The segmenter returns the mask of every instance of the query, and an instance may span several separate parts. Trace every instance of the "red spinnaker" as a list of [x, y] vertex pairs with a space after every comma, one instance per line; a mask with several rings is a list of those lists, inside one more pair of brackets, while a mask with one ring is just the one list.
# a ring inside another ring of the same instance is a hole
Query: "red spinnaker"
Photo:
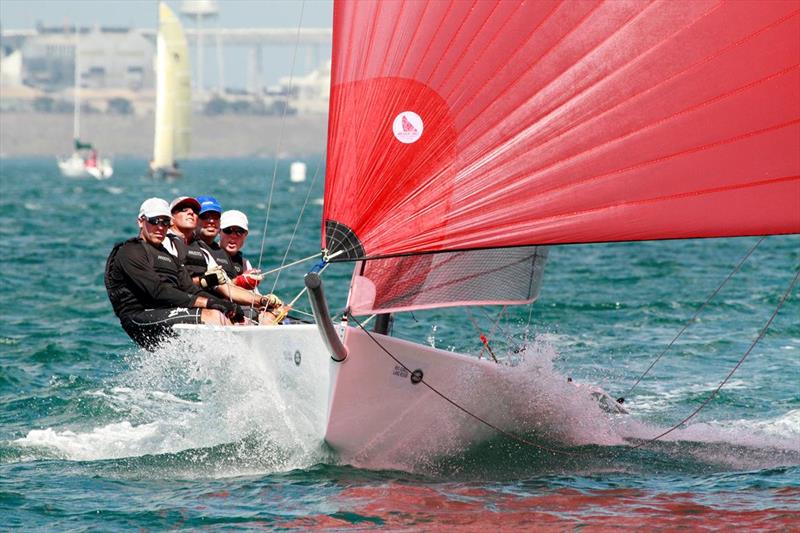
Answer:
[[335, 4], [331, 100], [324, 214], [323, 244], [333, 252], [344, 248], [350, 258], [542, 244], [800, 233], [800, 1], [603, 1], [587, 0], [518, 2], [454, 1], [421, 2], [340, 0]]

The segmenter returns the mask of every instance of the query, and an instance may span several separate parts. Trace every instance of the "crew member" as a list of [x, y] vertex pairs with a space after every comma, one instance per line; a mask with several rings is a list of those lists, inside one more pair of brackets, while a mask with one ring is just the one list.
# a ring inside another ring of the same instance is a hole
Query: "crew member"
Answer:
[[125, 241], [114, 246], [107, 260], [105, 272], [105, 285], [114, 311], [126, 333], [142, 347], [151, 350], [172, 333], [171, 325], [179, 323], [225, 325], [243, 320], [243, 312], [239, 305], [213, 296], [192, 283], [186, 270], [179, 261], [164, 248], [163, 243], [168, 229], [172, 223], [171, 211], [166, 201], [158, 198], [149, 198], [141, 204], [137, 221], [140, 229], [138, 237]]
[[205, 254], [195, 238], [195, 233], [198, 223], [198, 217], [201, 207], [198, 201], [192, 197], [183, 196], [174, 199], [169, 206], [172, 218], [172, 225], [167, 234], [167, 239], [164, 243], [164, 247], [182, 263], [188, 272], [194, 284], [207, 288], [203, 283], [203, 277], [207, 274], [208, 262]]
[[[250, 263], [241, 252], [249, 230], [247, 217], [243, 212], [236, 210], [229, 210], [222, 213], [220, 220], [221, 235], [220, 240], [220, 247], [228, 255], [229, 265], [225, 272], [236, 286], [258, 293], [257, 287], [262, 278], [260, 271], [253, 269]], [[288, 309], [283, 309], [283, 302], [276, 296], [271, 294], [266, 296], [271, 300], [269, 306], [275, 316], [282, 317]]]
[[227, 272], [232, 268], [227, 254], [216, 241], [216, 239], [220, 232], [220, 217], [223, 210], [216, 198], [206, 195], [197, 197], [200, 206], [198, 227], [195, 234], [196, 240], [200, 247], [212, 258], [215, 263], [223, 268]]

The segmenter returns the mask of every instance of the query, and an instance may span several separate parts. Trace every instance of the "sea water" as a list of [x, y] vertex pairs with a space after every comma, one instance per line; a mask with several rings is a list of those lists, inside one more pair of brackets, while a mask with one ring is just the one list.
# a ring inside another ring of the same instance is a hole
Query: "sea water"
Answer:
[[[266, 269], [307, 256], [319, 250], [322, 185], [321, 159], [309, 157], [306, 183], [291, 183], [288, 162], [265, 159], [188, 161], [183, 179], [160, 182], [144, 177], [145, 160], [117, 160], [114, 178], [107, 181], [64, 179], [51, 159], [1, 159], [0, 247], [0, 529], [44, 530], [217, 529], [257, 528], [526, 529], [680, 527], [737, 527], [766, 530], [798, 529], [800, 520], [800, 298], [795, 288], [765, 336], [722, 390], [695, 418], [657, 442], [635, 448], [688, 416], [715, 390], [756, 338], [800, 265], [800, 237], [768, 237], [633, 392], [627, 391], [758, 239], [754, 238], [584, 245], [552, 247], [540, 300], [531, 308], [428, 311], [397, 316], [394, 334], [441, 348], [483, 356], [480, 333], [487, 335], [497, 357], [514, 366], [507, 390], [481, 391], [469, 409], [498, 405], [517, 414], [536, 413], [524, 442], [500, 435], [457, 456], [427, 460], [390, 471], [339, 463], [273, 392], [269, 367], [232, 342], [174, 343], [152, 354], [139, 350], [120, 329], [103, 289], [103, 262], [114, 243], [135, 235], [138, 206], [148, 196], [215, 195], [225, 208], [246, 211], [251, 221], [245, 255]], [[263, 281], [288, 301], [299, 293], [310, 260]], [[334, 264], [324, 275], [332, 311], [342, 310], [350, 267]], [[594, 407], [589, 397], [595, 386], [625, 399], [630, 415], [610, 415]]]

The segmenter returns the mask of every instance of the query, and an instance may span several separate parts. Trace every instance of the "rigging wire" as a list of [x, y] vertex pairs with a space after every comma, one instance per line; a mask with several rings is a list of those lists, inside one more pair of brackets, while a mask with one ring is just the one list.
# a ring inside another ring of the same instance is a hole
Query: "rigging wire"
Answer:
[[[279, 280], [281, 271], [284, 269], [304, 261], [305, 259], [294, 262], [286, 266], [286, 261], [299, 227], [306, 208], [318, 177], [320, 168], [322, 164], [322, 159], [317, 164], [315, 172], [310, 184], [305, 198], [288, 243], [280, 267], [267, 273], [278, 272], [278, 274], [275, 278], [272, 288], [270, 292], [274, 293], [274, 292]], [[321, 255], [321, 251], [320, 253], [310, 257], [316, 257]], [[266, 233], [263, 238], [266, 239]]]
[[[262, 237], [257, 268], [261, 267], [266, 239], [274, 189], [277, 175], [278, 159], [281, 151], [288, 105], [288, 100], [282, 113], [273, 167], [273, 173], [267, 199], [267, 208]], [[292, 92], [297, 55], [297, 51], [299, 47], [300, 32], [302, 28], [305, 4], [305, 0], [302, 0], [301, 5], [300, 14], [293, 51], [289, 79], [289, 93]]]
[[798, 270], [769, 319], [761, 330], [759, 334], [733, 368], [712, 393], [689, 415], [681, 421], [662, 433], [652, 438], [633, 447], [632, 449], [637, 449], [647, 445], [665, 436], [674, 431], [698, 414], [717, 394], [743, 363], [756, 345], [765, 335], [768, 329], [784, 303], [792, 291], [800, 276], [800, 266]]
[[707, 305], [739, 270], [744, 263], [765, 238], [761, 236], [758, 241], [754, 244], [717, 288], [712, 293], [685, 324], [673, 339], [669, 343], [658, 355], [623, 396], [616, 401], [623, 404], [625, 396], [629, 396], [641, 381], [689, 327], [693, 323], [694, 323], [699, 315]]

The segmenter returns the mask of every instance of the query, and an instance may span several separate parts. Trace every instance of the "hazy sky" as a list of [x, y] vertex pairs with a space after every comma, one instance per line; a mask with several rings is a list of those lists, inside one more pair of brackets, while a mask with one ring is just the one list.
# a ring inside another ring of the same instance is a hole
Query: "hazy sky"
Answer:
[[[157, 0], [0, 0], [0, 23], [3, 29], [19, 29], [34, 28], [38, 22], [50, 27], [65, 23], [76, 23], [82, 26], [127, 26], [157, 28]], [[297, 28], [300, 23], [305, 28], [320, 27], [330, 28], [332, 24], [332, 0], [218, 0], [219, 18], [207, 25], [234, 28]], [[291, 69], [293, 48], [286, 46], [264, 48], [264, 79], [267, 84], [274, 84], [280, 77], [288, 75]], [[247, 79], [248, 50], [232, 48], [224, 52], [224, 78], [226, 86], [244, 87]], [[299, 51], [295, 71], [296, 75], [304, 74], [313, 68], [315, 61], [324, 60], [330, 52], [329, 48], [320, 52], [323, 57], [316, 57], [303, 50]], [[206, 86], [216, 85], [217, 77], [216, 55], [212, 48], [207, 47], [204, 56], [204, 77]], [[173, 10], [180, 12], [181, 0], [166, 0]], [[185, 27], [192, 27], [191, 22], [185, 21]], [[190, 54], [194, 52], [190, 41]]]
[[[157, 20], [157, 0], [1, 0], [0, 5], [0, 22], [4, 28], [33, 28], [38, 21], [50, 26], [60, 24], [66, 21], [77, 22], [82, 25], [117, 25], [155, 28]], [[297, 27], [302, 7], [303, 9], [303, 27], [332, 27], [332, 0], [237, 0], [218, 0], [219, 12], [219, 24], [224, 27]], [[181, 4], [181, 0], [166, 0], [169, 5], [178, 13]]]

